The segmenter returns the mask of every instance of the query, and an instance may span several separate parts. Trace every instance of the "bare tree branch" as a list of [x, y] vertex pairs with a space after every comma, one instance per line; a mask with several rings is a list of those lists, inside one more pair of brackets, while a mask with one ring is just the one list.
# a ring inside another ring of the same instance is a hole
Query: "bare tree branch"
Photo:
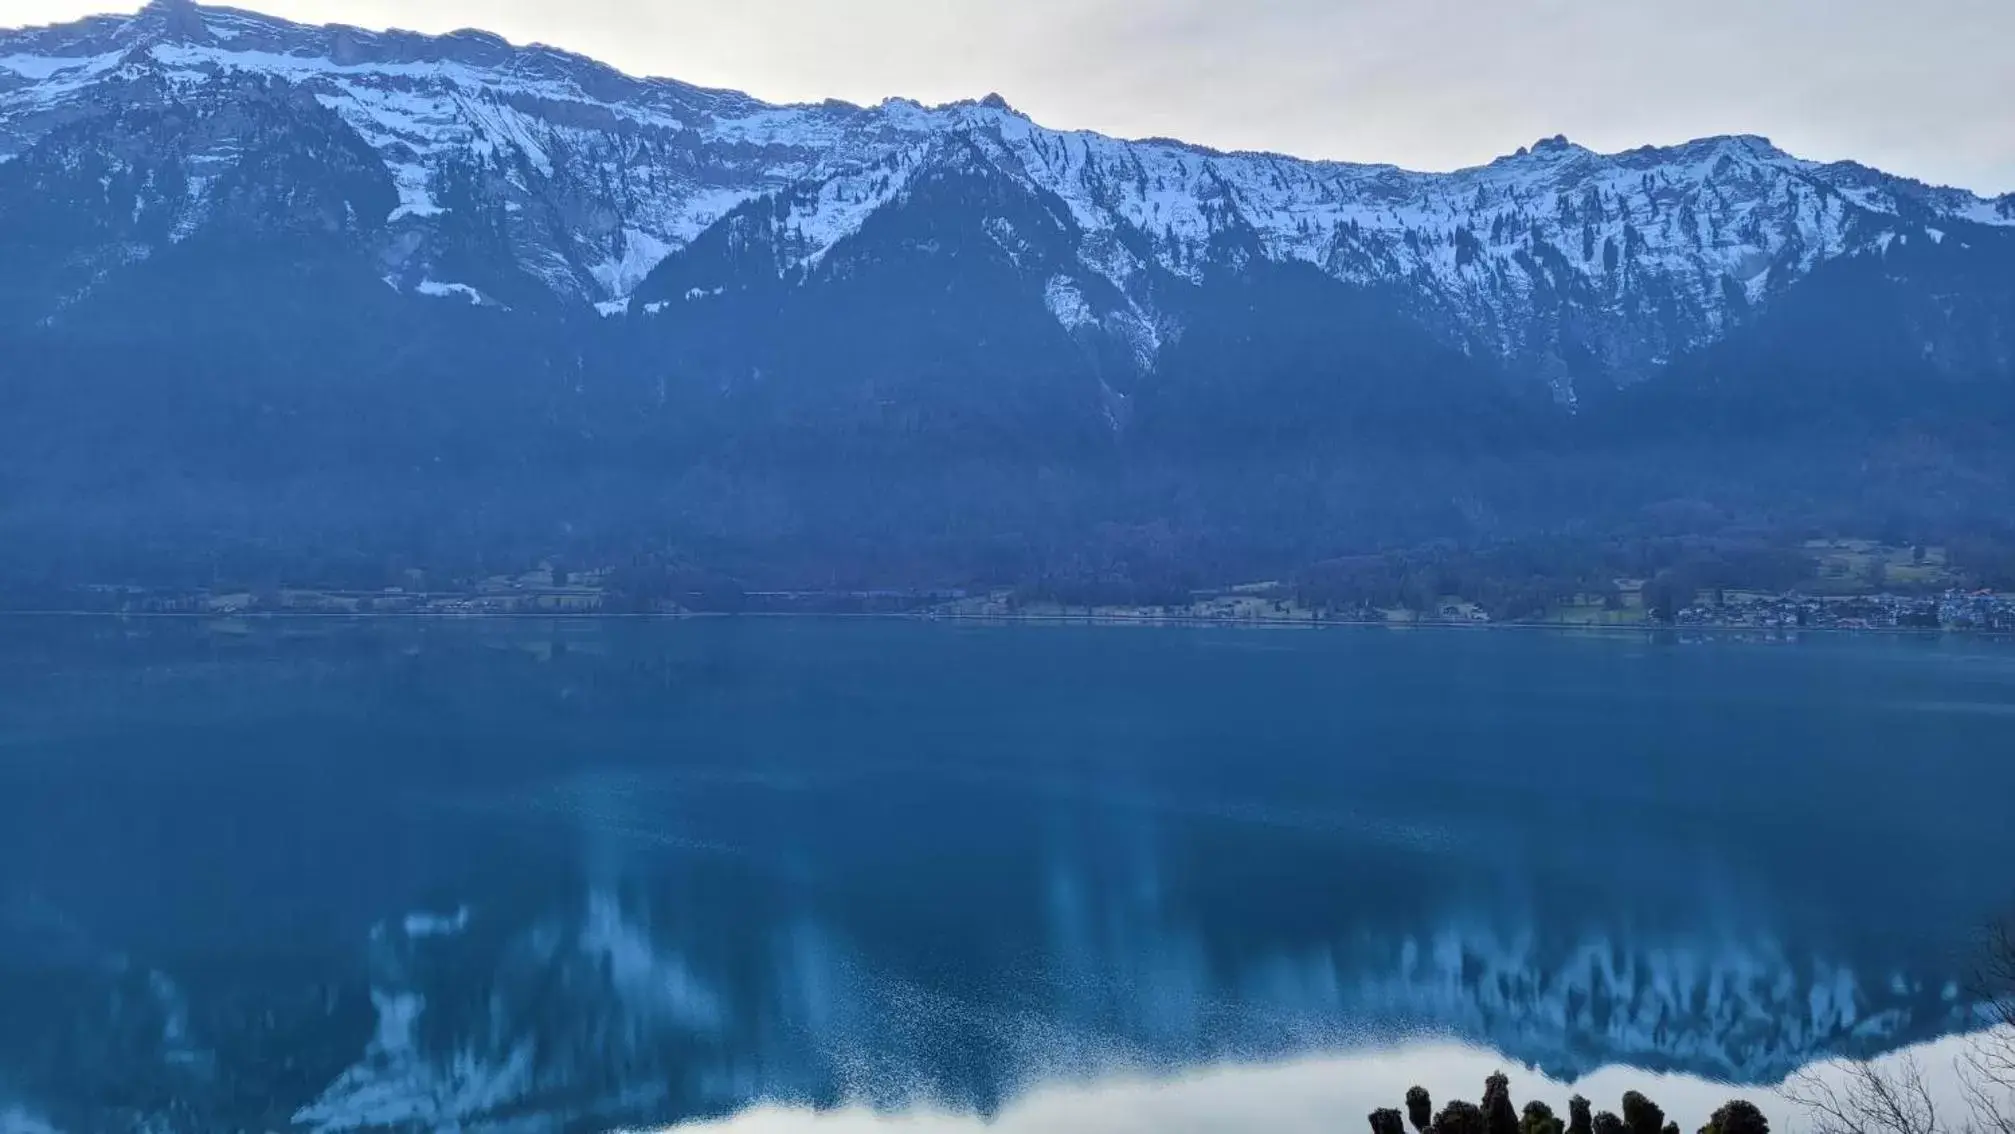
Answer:
[[1984, 1070], [1976, 1050], [1958, 1060], [1960, 1093], [1971, 1114], [1970, 1134], [2015, 1134], [2015, 1090]]
[[1806, 1070], [1788, 1080], [1779, 1092], [1787, 1101], [1807, 1112], [1814, 1134], [1945, 1134], [1936, 1103], [1917, 1058], [1905, 1055], [1879, 1064], [1868, 1061], [1843, 1065], [1841, 1080], [1837, 1083], [1817, 1069]]
[[1988, 1008], [1993, 1021], [2003, 1029], [2015, 1030], [2015, 916], [1997, 922], [1988, 930], [1984, 959], [1976, 976], [1977, 993]]

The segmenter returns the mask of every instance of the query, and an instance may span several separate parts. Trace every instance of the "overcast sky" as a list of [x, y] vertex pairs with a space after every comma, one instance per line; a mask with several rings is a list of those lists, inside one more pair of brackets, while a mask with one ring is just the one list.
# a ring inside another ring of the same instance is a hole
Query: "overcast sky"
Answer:
[[[247, 6], [293, 19], [433, 31], [478, 25], [520, 42], [541, 41], [588, 54], [625, 69], [792, 101], [837, 97], [867, 104], [896, 93], [932, 103], [997, 91], [1041, 123], [1132, 136], [1165, 135], [1213, 145], [1443, 169], [1474, 164], [1556, 132], [1603, 151], [1728, 132], [1761, 133], [1801, 156], [1854, 159], [1928, 180], [1998, 193], [2015, 190], [2015, 0], [714, 0], [252, 0]], [[139, 6], [130, 0], [0, 0], [0, 24], [44, 23]]]

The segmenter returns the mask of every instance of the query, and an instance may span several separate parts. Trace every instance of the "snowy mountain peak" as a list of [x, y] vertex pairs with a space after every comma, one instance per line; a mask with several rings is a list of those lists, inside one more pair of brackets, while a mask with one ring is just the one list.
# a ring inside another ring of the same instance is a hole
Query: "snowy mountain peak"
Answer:
[[[1097, 280], [1100, 299], [1069, 305], [1069, 331], [1101, 326], [1134, 341], [1141, 325], [1171, 326], [1157, 279], [1199, 283], [1223, 234], [1244, 232], [1252, 256], [1315, 267], [1340, 282], [1399, 295], [1413, 316], [1462, 351], [1534, 367], [1569, 398], [1573, 358], [1622, 380], [1645, 376], [1664, 359], [1709, 342], [1824, 262], [1869, 250], [1925, 225], [2015, 225], [2015, 205], [1890, 176], [1858, 165], [1803, 162], [1756, 136], [1727, 136], [1603, 155], [1556, 135], [1486, 165], [1440, 174], [1044, 129], [996, 95], [932, 108], [897, 98], [868, 109], [838, 102], [788, 107], [663, 79], [638, 79], [581, 56], [471, 30], [439, 35], [302, 25], [238, 9], [156, 0], [138, 13], [0, 34], [0, 163], [20, 157], [55, 131], [138, 100], [192, 106], [237, 97], [229, 80], [248, 75], [302, 89], [377, 153], [396, 191], [377, 250], [392, 281], [455, 279], [487, 295], [517, 294], [511, 276], [564, 303], [620, 308], [650, 273], [743, 205], [762, 197], [783, 201], [792, 236], [777, 271], [812, 266], [882, 209], [903, 207], [903, 190], [920, 166], [978, 147], [999, 174], [1064, 207], [1078, 236], [1073, 265], [1049, 265], [1030, 279], [1031, 296], [1049, 295], [1051, 278]], [[501, 236], [482, 260], [447, 232], [450, 216], [476, 216]], [[209, 155], [214, 164], [236, 160], [227, 146]]]
[[162, 38], [201, 42], [214, 42], [216, 37], [212, 34], [203, 13], [192, 0], [152, 0], [141, 9], [135, 21], [136, 30]]
[[1550, 154], [1581, 153], [1589, 153], [1593, 152], [1569, 141], [1563, 133], [1536, 141], [1528, 148], [1522, 148], [1516, 156], [1524, 156], [1528, 153]]

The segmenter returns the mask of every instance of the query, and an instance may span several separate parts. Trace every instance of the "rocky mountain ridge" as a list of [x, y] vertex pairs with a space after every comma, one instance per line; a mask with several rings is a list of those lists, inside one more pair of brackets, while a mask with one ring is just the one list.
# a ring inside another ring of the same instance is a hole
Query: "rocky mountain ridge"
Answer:
[[250, 573], [318, 583], [411, 562], [476, 575], [556, 557], [612, 564], [653, 553], [787, 586], [968, 585], [1044, 578], [1266, 579], [1329, 558], [1439, 540], [1473, 543], [1575, 532], [1701, 532], [1879, 532], [1933, 544], [2001, 526], [2015, 418], [2015, 205], [1728, 136], [1604, 156], [1555, 137], [1481, 167], [1437, 174], [1044, 129], [995, 97], [943, 106], [770, 105], [741, 94], [623, 75], [588, 59], [473, 32], [434, 36], [303, 26], [242, 11], [163, 0], [139, 11], [0, 37], [0, 497], [5, 577], [190, 580], [240, 552]]
[[[1557, 136], [1483, 166], [1444, 174], [1206, 149], [1163, 140], [1131, 141], [1038, 126], [996, 97], [933, 108], [895, 99], [866, 109], [836, 102], [791, 107], [660, 79], [636, 79], [582, 57], [472, 31], [440, 36], [304, 26], [247, 12], [160, 0], [135, 14], [0, 34], [0, 162], [22, 162], [62, 133], [153, 109], [169, 119], [147, 145], [188, 150], [184, 179], [133, 199], [131, 211], [174, 213], [164, 239], [186, 239], [216, 214], [215, 183], [244, 159], [231, 140], [174, 131], [244, 102], [252, 86], [314, 101], [375, 155], [394, 196], [353, 219], [393, 287], [426, 297], [509, 306], [538, 300], [642, 316], [714, 297], [731, 278], [669, 290], [648, 283], [706, 236], [760, 214], [774, 252], [762, 267], [788, 279], [811, 273], [876, 215], [902, 205], [922, 175], [975, 161], [1054, 211], [1064, 248], [1039, 266], [1035, 289], [1060, 328], [1078, 341], [1106, 344], [1125, 370], [1150, 372], [1189, 321], [1172, 294], [1248, 257], [1312, 267], [1335, 281], [1380, 292], [1462, 354], [1544, 379], [1564, 401], [1592, 377], [1628, 384], [1707, 344], [1829, 261], [2015, 222], [2015, 197], [1992, 200], [1843, 163], [1805, 162], [1756, 137], [1723, 137], [1603, 156]], [[475, 219], [492, 245], [475, 265], [459, 228]], [[1021, 240], [1001, 217], [980, 218], [1012, 255]]]

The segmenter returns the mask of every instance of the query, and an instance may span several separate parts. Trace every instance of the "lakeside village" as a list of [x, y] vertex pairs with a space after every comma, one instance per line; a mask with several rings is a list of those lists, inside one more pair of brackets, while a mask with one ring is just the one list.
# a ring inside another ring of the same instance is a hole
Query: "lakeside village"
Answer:
[[301, 588], [164, 590], [137, 586], [97, 585], [76, 591], [65, 609], [110, 613], [225, 618], [252, 615], [415, 616], [438, 617], [759, 614], [859, 614], [969, 620], [1249, 625], [1526, 625], [1595, 628], [1725, 629], [1777, 633], [1804, 631], [1908, 631], [2015, 632], [2015, 594], [1961, 586], [1921, 555], [1888, 567], [1889, 552], [1865, 540], [1812, 544], [1820, 569], [1807, 588], [1779, 593], [1720, 589], [1659, 611], [1644, 580], [1620, 579], [1602, 595], [1574, 595], [1530, 617], [1496, 619], [1481, 605], [1454, 594], [1410, 608], [1311, 602], [1277, 582], [1246, 584], [1151, 604], [1067, 603], [1006, 589], [977, 594], [958, 590], [748, 591], [715, 585], [704, 590], [640, 596], [627, 588], [617, 572], [604, 568], [568, 571], [544, 563], [531, 571], [430, 588], [420, 572], [409, 572], [409, 585], [366, 591]]

